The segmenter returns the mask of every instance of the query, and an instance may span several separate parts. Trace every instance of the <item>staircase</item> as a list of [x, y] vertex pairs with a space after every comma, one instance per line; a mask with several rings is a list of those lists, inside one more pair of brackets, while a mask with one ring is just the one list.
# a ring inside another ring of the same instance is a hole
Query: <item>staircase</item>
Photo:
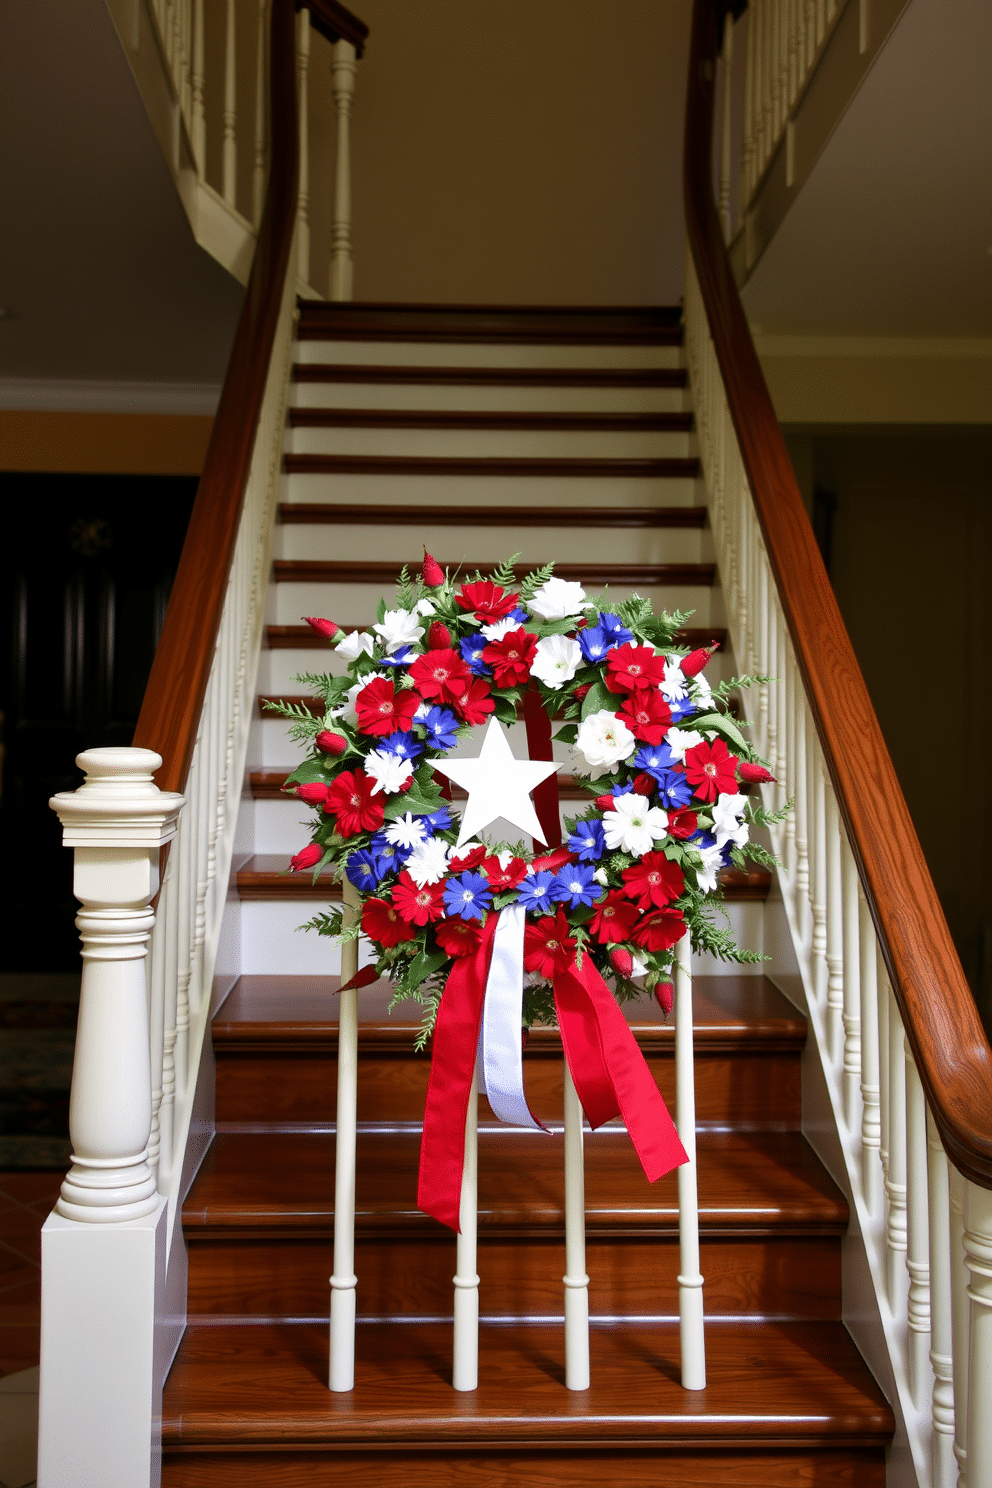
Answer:
[[[306, 841], [305, 809], [279, 791], [294, 760], [284, 720], [264, 713], [264, 699], [302, 695], [294, 676], [335, 664], [299, 618], [313, 613], [364, 629], [402, 563], [417, 564], [423, 544], [443, 562], [485, 567], [517, 550], [528, 568], [555, 558], [561, 575], [693, 613], [686, 639], [725, 642], [712, 673], [734, 673], [705, 513], [677, 310], [501, 310], [304, 303], [301, 307], [258, 693], [221, 950], [212, 1040], [216, 1072], [215, 1134], [181, 1211], [189, 1268], [188, 1325], [167, 1383], [162, 1417], [166, 1485], [503, 1485], [614, 1484], [696, 1488], [733, 1479], [766, 1487], [883, 1484], [893, 1415], [841, 1321], [841, 1253], [848, 1203], [803, 1136], [801, 1074], [807, 1020], [761, 970], [695, 961], [694, 983], [700, 1220], [708, 1353], [708, 1388], [686, 1393], [678, 1380], [676, 1175], [648, 1186], [624, 1132], [607, 1129], [586, 1137], [586, 1196], [592, 1330], [592, 1388], [576, 1395], [564, 1389], [560, 1278], [564, 1267], [560, 1039], [550, 1030], [534, 1030], [524, 1058], [533, 1112], [558, 1130], [549, 1139], [497, 1125], [480, 1101], [480, 1388], [461, 1395], [450, 1389], [452, 1235], [415, 1209], [419, 1130], [430, 1057], [414, 1053], [411, 1018], [386, 1012], [388, 987], [377, 983], [361, 994], [357, 1219], [358, 1353], [355, 1393], [335, 1396], [326, 1390], [328, 1289], [333, 1229], [336, 985], [328, 943], [295, 930], [334, 889], [283, 873], [289, 855]], [[773, 904], [768, 874], [731, 875], [724, 889], [737, 940], [762, 950]], [[632, 1011], [634, 1032], [667, 1100], [673, 1100], [674, 1036], [656, 1004]]]

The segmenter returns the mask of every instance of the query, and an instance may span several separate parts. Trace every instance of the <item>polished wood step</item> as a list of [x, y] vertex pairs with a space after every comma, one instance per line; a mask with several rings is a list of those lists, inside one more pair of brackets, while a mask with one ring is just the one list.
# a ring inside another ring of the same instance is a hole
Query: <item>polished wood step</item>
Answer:
[[521, 431], [581, 433], [589, 432], [630, 433], [655, 432], [690, 432], [694, 425], [692, 412], [610, 413], [577, 412], [579, 413], [398, 410], [293, 407], [287, 411], [287, 425], [292, 428], [357, 428], [378, 429], [517, 432]]
[[[555, 577], [590, 585], [699, 586], [712, 587], [716, 579], [716, 564], [710, 563], [634, 564], [604, 563], [591, 560], [585, 563], [564, 563], [555, 565]], [[395, 561], [275, 560], [273, 564], [273, 579], [277, 582], [303, 582], [349, 584], [397, 584], [402, 564]], [[464, 561], [450, 566], [467, 575], [477, 570], [488, 571], [492, 565]], [[534, 570], [535, 564], [516, 564], [513, 572], [520, 581]], [[443, 567], [446, 560], [438, 559]]]
[[[340, 898], [340, 885], [330, 882], [328, 873], [320, 874], [315, 883], [311, 872], [289, 873], [287, 857], [275, 854], [258, 854], [242, 859], [237, 865], [233, 876], [238, 895], [243, 900], [261, 900], [282, 899], [327, 901]], [[747, 871], [724, 869], [719, 876], [726, 902], [753, 902], [767, 900], [772, 882], [770, 870], [754, 867]]]
[[[277, 521], [282, 524], [356, 524], [364, 526], [433, 524], [446, 526], [523, 527], [559, 527], [561, 512], [534, 507], [461, 505], [457, 506], [385, 505], [307, 502], [284, 503], [277, 508]], [[703, 506], [617, 507], [598, 508], [573, 507], [568, 513], [568, 528], [703, 528], [707, 522], [707, 509]]]
[[[267, 625], [264, 643], [269, 649], [314, 649], [328, 655], [328, 648], [308, 625]], [[726, 644], [727, 630], [721, 627], [685, 627], [676, 633], [676, 644], [693, 649], [714, 644], [719, 651]], [[341, 627], [347, 632], [370, 629], [372, 621], [366, 626], [346, 626]]]
[[467, 366], [370, 365], [330, 363], [297, 363], [292, 367], [291, 380], [300, 383], [395, 385], [412, 385], [585, 388], [660, 389], [685, 388], [689, 379], [685, 369], [514, 368]]
[[367, 302], [336, 303], [300, 300], [296, 335], [299, 340], [399, 341], [454, 342], [487, 344], [608, 345], [648, 345], [669, 346], [682, 344], [681, 307], [575, 307], [391, 304]]
[[622, 458], [413, 456], [296, 454], [288, 453], [283, 456], [283, 470], [288, 474], [427, 476], [580, 479], [696, 479], [700, 473], [699, 460], [694, 457]]
[[[220, 1125], [265, 1121], [303, 1126], [335, 1121], [338, 977], [255, 975], [241, 976], [213, 1019], [213, 1042], [216, 1065], [216, 1119]], [[798, 1130], [800, 1120], [800, 1062], [806, 1036], [806, 1020], [764, 976], [738, 974], [695, 977], [693, 994], [697, 1120], [702, 1124]], [[393, 987], [385, 979], [360, 991], [358, 1115], [365, 1122], [416, 1122], [422, 1115], [430, 1065], [430, 1052], [414, 1053], [413, 1044], [422, 1011], [410, 1000], [388, 1013]], [[533, 1028], [524, 1055], [525, 1083], [534, 1112], [550, 1123], [558, 1122], [562, 1108], [561, 1038], [555, 1029]], [[626, 1016], [666, 1101], [675, 1103], [674, 1028], [652, 996], [625, 1005]]]

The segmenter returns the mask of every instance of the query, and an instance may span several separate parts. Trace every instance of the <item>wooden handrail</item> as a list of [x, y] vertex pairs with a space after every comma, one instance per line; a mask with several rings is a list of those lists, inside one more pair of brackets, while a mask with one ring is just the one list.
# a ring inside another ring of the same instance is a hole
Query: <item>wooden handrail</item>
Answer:
[[298, 175], [298, 133], [295, 72], [295, 12], [293, 0], [273, 0], [270, 28], [270, 127], [271, 149], [269, 179], [252, 268], [182, 554], [132, 743], [155, 750], [164, 758], [155, 780], [163, 791], [184, 791], [220, 625], [289, 261], [297, 207]]
[[356, 56], [361, 59], [369, 33], [368, 26], [335, 0], [296, 0], [296, 9], [309, 9], [311, 27], [332, 43], [342, 40], [350, 41], [355, 46]]
[[807, 517], [731, 271], [712, 192], [712, 136], [719, 19], [723, 9], [710, 0], [695, 0], [687, 93], [683, 187], [688, 240], [747, 477], [807, 696], [905, 1027], [927, 1097], [949, 1158], [967, 1178], [992, 1189], [992, 1055]]

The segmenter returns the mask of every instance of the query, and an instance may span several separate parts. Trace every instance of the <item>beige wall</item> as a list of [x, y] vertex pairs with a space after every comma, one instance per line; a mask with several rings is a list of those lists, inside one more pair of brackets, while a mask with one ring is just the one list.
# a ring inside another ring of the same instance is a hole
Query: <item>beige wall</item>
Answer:
[[[353, 126], [356, 299], [510, 303], [673, 303], [682, 293], [681, 142], [691, 0], [512, 0], [356, 0], [355, 8], [372, 28], [367, 52], [359, 67]], [[311, 187], [315, 287], [326, 284], [330, 164], [315, 158]], [[328, 56], [315, 42], [310, 94], [314, 109], [329, 112]]]
[[980, 338], [836, 337], [769, 335], [756, 331], [755, 342], [777, 415], [783, 424], [992, 424], [992, 340]]
[[0, 470], [26, 472], [128, 474], [200, 474], [213, 423], [210, 416], [132, 414], [85, 412], [0, 410]]

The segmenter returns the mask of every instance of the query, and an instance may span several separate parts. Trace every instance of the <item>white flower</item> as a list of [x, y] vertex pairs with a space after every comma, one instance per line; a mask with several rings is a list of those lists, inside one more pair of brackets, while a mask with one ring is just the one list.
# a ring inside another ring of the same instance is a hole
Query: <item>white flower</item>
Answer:
[[538, 589], [528, 602], [529, 609], [543, 618], [549, 620], [562, 619], [579, 613], [586, 598], [585, 591], [579, 583], [553, 577]]
[[481, 634], [491, 642], [497, 642], [503, 639], [508, 633], [520, 628], [521, 622], [508, 616], [496, 622], [481, 627]]
[[647, 806], [647, 798], [632, 792], [614, 798], [614, 809], [604, 813], [603, 822], [606, 844], [611, 850], [619, 849], [640, 858], [652, 849], [655, 841], [662, 839], [667, 835], [668, 819], [667, 811], [660, 808]]
[[556, 690], [573, 678], [583, 660], [581, 648], [577, 642], [562, 636], [550, 636], [538, 641], [535, 656], [531, 666], [531, 675], [542, 681], [549, 687]]
[[746, 807], [747, 798], [741, 794], [721, 794], [713, 807], [713, 829], [716, 840], [717, 847], [722, 848], [730, 840], [738, 847], [743, 847], [749, 839], [749, 829], [747, 824], [739, 821]]
[[425, 823], [408, 812], [391, 823], [385, 829], [385, 837], [388, 842], [402, 848], [416, 848], [427, 836], [428, 828]]
[[699, 710], [704, 710], [712, 707], [713, 703], [712, 691], [708, 682], [703, 675], [699, 674], [692, 680], [690, 693]]
[[386, 678], [386, 673], [376, 671], [366, 674], [348, 690], [341, 704], [327, 712], [324, 722], [325, 727], [332, 721], [339, 718], [348, 723], [357, 724], [357, 713], [355, 705], [358, 694], [375, 678]]
[[687, 690], [686, 680], [681, 670], [680, 658], [666, 658], [664, 664], [664, 679], [660, 686], [660, 690], [664, 698], [669, 701], [680, 700], [686, 696]]
[[632, 953], [632, 968], [629, 974], [629, 979], [633, 980], [644, 976], [648, 969], [647, 962], [635, 953]]
[[377, 750], [372, 752], [366, 757], [364, 767], [366, 774], [375, 781], [372, 791], [372, 796], [380, 791], [388, 795], [398, 792], [413, 772], [413, 761]]
[[608, 878], [605, 868], [599, 867], [594, 872], [593, 877], [596, 882], [604, 886], [608, 887]]
[[430, 616], [436, 613], [436, 608], [433, 602], [427, 599], [420, 599], [415, 606], [415, 612], [422, 616]]
[[449, 855], [448, 844], [441, 838], [435, 837], [419, 842], [406, 861], [406, 870], [419, 888], [439, 882], [444, 876], [448, 865]]
[[433, 704], [422, 700], [413, 716], [413, 722], [423, 722], [426, 718]]
[[588, 716], [579, 724], [575, 746], [576, 759], [584, 764], [585, 768], [579, 770], [594, 778], [608, 771], [615, 771], [617, 763], [628, 758], [635, 751], [637, 744], [634, 734], [628, 729], [625, 723], [608, 710], [601, 710]]
[[418, 623], [418, 616], [406, 610], [399, 609], [385, 611], [382, 622], [374, 624], [373, 629], [381, 639], [385, 653], [391, 655], [401, 648], [414, 645], [424, 635], [424, 627]]
[[665, 737], [665, 741], [668, 745], [673, 758], [684, 765], [686, 752], [703, 742], [703, 736], [700, 732], [693, 730], [682, 730], [677, 727], [671, 727]]
[[698, 848], [703, 865], [696, 868], [697, 883], [700, 890], [706, 893], [714, 892], [717, 887], [717, 875], [722, 865], [722, 855], [720, 846], [715, 845]]
[[356, 631], [345, 636], [339, 643], [336, 649], [339, 654], [350, 660], [354, 660], [361, 652], [372, 656], [374, 645], [374, 639], [369, 632]]

